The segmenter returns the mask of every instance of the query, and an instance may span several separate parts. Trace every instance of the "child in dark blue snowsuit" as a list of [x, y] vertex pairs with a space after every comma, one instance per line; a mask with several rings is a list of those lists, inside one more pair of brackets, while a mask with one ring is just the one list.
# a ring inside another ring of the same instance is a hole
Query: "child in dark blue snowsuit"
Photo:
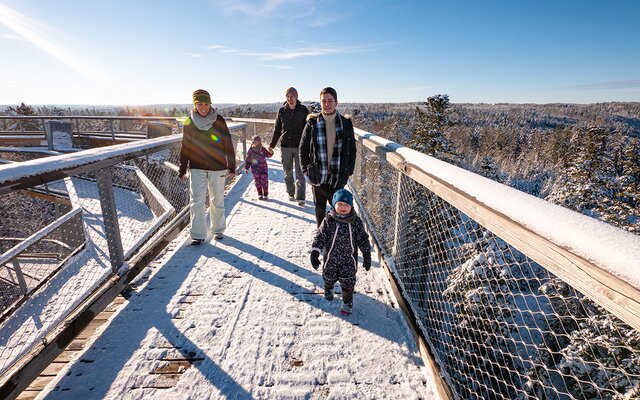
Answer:
[[324, 295], [327, 300], [333, 300], [333, 290], [335, 283], [339, 281], [342, 289], [342, 296], [341, 313], [350, 315], [353, 305], [353, 296], [356, 280], [357, 258], [357, 248], [363, 253], [363, 267], [367, 272], [371, 266], [371, 246], [362, 221], [357, 215], [353, 207], [353, 198], [351, 193], [345, 189], [338, 189], [332, 199], [332, 209], [321, 224], [313, 241], [311, 255], [311, 263], [314, 269], [318, 269], [320, 265], [319, 255], [323, 255], [324, 262], [323, 267]]
[[260, 136], [256, 136], [252, 139], [252, 143], [250, 148], [247, 152], [244, 169], [247, 174], [250, 168], [253, 175], [256, 188], [259, 196], [259, 200], [268, 200], [268, 196], [269, 192], [268, 187], [268, 170], [266, 158], [270, 158], [273, 154], [268, 151], [262, 144]]

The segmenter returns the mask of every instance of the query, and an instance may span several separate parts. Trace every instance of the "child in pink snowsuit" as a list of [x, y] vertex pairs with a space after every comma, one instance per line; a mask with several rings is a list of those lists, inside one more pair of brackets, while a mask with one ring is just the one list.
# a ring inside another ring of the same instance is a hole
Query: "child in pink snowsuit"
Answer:
[[250, 168], [253, 175], [255, 184], [260, 200], [268, 200], [268, 170], [266, 158], [270, 158], [273, 154], [268, 151], [267, 148], [263, 147], [260, 136], [255, 136], [252, 140], [251, 146], [247, 153], [245, 164], [245, 172], [248, 173]]

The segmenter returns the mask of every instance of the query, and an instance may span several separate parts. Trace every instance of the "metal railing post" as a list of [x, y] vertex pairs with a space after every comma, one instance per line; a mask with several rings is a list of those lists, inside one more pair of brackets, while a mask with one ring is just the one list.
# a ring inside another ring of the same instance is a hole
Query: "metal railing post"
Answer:
[[15, 258], [13, 261], [12, 259], [12, 264], [15, 272], [18, 283], [23, 295], [26, 295], [28, 290], [26, 282], [19, 263]]
[[[243, 159], [246, 159], [247, 151], [246, 147], [247, 135], [247, 128], [246, 125], [243, 129], [243, 140], [242, 144], [243, 154]], [[254, 130], [255, 128], [255, 122], [254, 124]]]
[[404, 194], [404, 187], [402, 183], [404, 175], [400, 170], [397, 173], [396, 203], [395, 232], [392, 253], [395, 261], [397, 265], [400, 265], [404, 259], [404, 255], [406, 248], [407, 218], [406, 211], [402, 209], [401, 205]]
[[117, 216], [117, 212], [112, 183], [112, 173], [111, 168], [104, 168], [96, 172], [99, 196], [103, 217], [105, 231], [109, 252], [112, 270], [116, 273], [124, 262], [124, 254]]
[[109, 120], [110, 124], [110, 131], [111, 129], [112, 140], [116, 141], [115, 140], [115, 137], [113, 121], [112, 119]]

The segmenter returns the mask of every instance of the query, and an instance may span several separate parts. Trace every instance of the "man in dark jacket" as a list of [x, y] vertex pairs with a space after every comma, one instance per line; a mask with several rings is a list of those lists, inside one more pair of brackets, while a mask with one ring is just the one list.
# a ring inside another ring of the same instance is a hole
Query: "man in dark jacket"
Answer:
[[[273, 135], [269, 147], [269, 152], [273, 153], [273, 149], [281, 138], [281, 149], [282, 163], [284, 171], [284, 178], [290, 201], [297, 200], [300, 206], [305, 205], [305, 179], [301, 169], [299, 154], [298, 150], [302, 133], [309, 111], [298, 99], [298, 93], [295, 88], [291, 87], [285, 91], [286, 101], [278, 111]], [[295, 188], [294, 183], [293, 169], [295, 161]]]
[[191, 245], [199, 245], [207, 238], [207, 231], [205, 211], [205, 201], [208, 187], [210, 202], [210, 230], [216, 240], [222, 239], [222, 233], [226, 226], [224, 204], [224, 194], [225, 178], [235, 175], [235, 154], [229, 130], [225, 121], [211, 106], [211, 97], [207, 91], [198, 88], [193, 94], [194, 108], [184, 123], [182, 144], [180, 158], [179, 178], [183, 181], [189, 168], [189, 182], [191, 201], [190, 207], [191, 225], [190, 232], [192, 240]]
[[320, 91], [320, 99], [322, 111], [320, 114], [309, 114], [303, 133], [299, 149], [301, 163], [303, 172], [307, 177], [312, 185], [312, 189], [315, 205], [316, 225], [320, 226], [325, 216], [327, 203], [331, 200], [336, 190], [344, 187], [353, 173], [355, 165], [356, 155], [355, 135], [351, 119], [340, 114], [336, 109], [338, 103], [336, 90], [328, 86]]

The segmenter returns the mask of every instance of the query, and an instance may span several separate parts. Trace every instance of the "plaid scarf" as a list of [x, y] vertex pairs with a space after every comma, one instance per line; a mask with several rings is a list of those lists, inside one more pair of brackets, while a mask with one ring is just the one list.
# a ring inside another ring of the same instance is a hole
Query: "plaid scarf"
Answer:
[[328, 163], [327, 140], [325, 122], [322, 114], [319, 115], [317, 121], [317, 138], [321, 170], [320, 169], [321, 177], [320, 184], [328, 184], [332, 186], [336, 185], [339, 179], [339, 175], [341, 159], [341, 152], [343, 141], [343, 126], [341, 116], [336, 110], [336, 138], [331, 161]]

